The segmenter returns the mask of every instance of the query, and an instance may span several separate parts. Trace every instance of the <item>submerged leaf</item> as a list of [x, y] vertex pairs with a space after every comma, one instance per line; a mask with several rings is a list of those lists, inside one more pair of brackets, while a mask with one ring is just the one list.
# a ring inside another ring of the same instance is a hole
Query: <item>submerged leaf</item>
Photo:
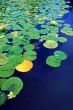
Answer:
[[0, 92], [0, 106], [4, 104], [7, 99], [7, 97], [5, 93], [4, 92]]

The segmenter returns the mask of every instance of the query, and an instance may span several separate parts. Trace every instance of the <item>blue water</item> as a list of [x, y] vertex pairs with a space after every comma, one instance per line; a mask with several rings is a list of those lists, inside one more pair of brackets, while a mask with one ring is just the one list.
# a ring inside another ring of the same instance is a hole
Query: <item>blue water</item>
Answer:
[[[68, 42], [63, 45], [60, 44], [58, 48], [53, 50], [49, 50], [43, 47], [42, 44], [38, 44], [42, 47], [39, 49], [38, 50], [38, 56], [36, 61], [34, 61], [34, 66], [32, 70], [32, 71], [29, 72], [24, 74], [22, 73], [17, 73], [16, 71], [15, 75], [21, 77], [24, 83], [24, 87], [20, 94], [14, 99], [10, 101], [9, 101], [4, 105], [0, 108], [0, 110], [73, 110], [73, 37], [69, 36], [68, 36], [64, 34], [58, 33], [62, 36], [64, 36], [68, 38]], [[68, 55], [68, 59], [62, 63], [61, 67], [55, 69], [55, 68], [50, 67], [45, 64], [45, 59], [46, 61], [47, 56], [52, 55], [55, 50], [59, 50], [57, 49], [65, 51]], [[69, 10], [71, 11], [62, 18], [65, 20], [66, 23], [72, 24], [71, 25], [73, 28], [73, 10]]]

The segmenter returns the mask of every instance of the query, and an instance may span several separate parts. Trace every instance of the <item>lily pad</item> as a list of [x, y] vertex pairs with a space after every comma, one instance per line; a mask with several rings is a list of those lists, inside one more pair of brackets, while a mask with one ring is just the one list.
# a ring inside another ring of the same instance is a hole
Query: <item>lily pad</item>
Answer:
[[14, 67], [9, 63], [10, 64], [5, 64], [7, 65], [0, 66], [0, 77], [5, 78], [12, 76], [14, 73]]
[[25, 60], [32, 61], [36, 60], [37, 56], [37, 53], [34, 51], [28, 51], [24, 53], [23, 56], [24, 61]]
[[58, 34], [54, 33], [48, 33], [48, 37], [54, 37], [58, 38]]
[[56, 59], [62, 60], [66, 60], [67, 58], [66, 52], [65, 54], [63, 51], [55, 51], [54, 54]]
[[0, 90], [3, 84], [7, 79], [2, 79], [4, 78], [0, 79]]
[[33, 44], [29, 44], [25, 46], [24, 45], [24, 49], [30, 51], [28, 50], [33, 50], [34, 49], [34, 45]]
[[59, 37], [58, 39], [60, 43], [61, 42], [62, 43], [67, 42], [67, 38], [63, 37]]
[[51, 40], [47, 40], [44, 44], [43, 42], [43, 46], [50, 49], [53, 49], [58, 47], [58, 43], [55, 41]]
[[47, 56], [46, 63], [47, 64], [52, 67], [57, 67], [61, 66], [61, 60], [57, 60], [53, 55], [48, 57]]
[[15, 67], [17, 71], [22, 72], [27, 72], [31, 70], [33, 66], [33, 63], [30, 61], [24, 60], [23, 62]]
[[9, 63], [11, 63], [14, 67], [18, 64], [19, 64], [23, 62], [23, 59], [21, 55], [11, 55], [9, 58]]
[[8, 63], [8, 57], [7, 57], [2, 54], [0, 54], [0, 65], [4, 65], [4, 64]]
[[12, 77], [10, 78], [4, 82], [1, 89], [4, 91], [11, 91], [15, 94], [13, 95], [17, 95], [23, 87], [23, 83], [21, 79], [17, 77]]
[[21, 47], [17, 46], [12, 46], [11, 51], [15, 54], [19, 54], [23, 52], [23, 49]]

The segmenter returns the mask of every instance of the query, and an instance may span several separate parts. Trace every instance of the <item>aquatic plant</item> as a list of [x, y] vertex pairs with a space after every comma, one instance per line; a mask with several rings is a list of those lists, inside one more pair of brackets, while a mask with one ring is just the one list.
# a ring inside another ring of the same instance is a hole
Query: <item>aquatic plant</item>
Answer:
[[[62, 16], [68, 12], [68, 10], [64, 9], [69, 7], [69, 6], [65, 4], [64, 0], [49, 0], [51, 1], [45, 0], [7, 0], [4, 0], [0, 1], [1, 6], [0, 7], [0, 50], [0, 105], [2, 105], [8, 100], [16, 97], [16, 95], [18, 95], [23, 87], [23, 83], [21, 79], [17, 77], [13, 76], [15, 72], [15, 69], [20, 72], [26, 72], [30, 71], [33, 67], [33, 61], [37, 59], [37, 54], [34, 42], [32, 45], [31, 41], [34, 40], [38, 40], [41, 44], [42, 42], [43, 46], [49, 49], [53, 49], [58, 47], [59, 43], [63, 43], [67, 42], [67, 38], [61, 36], [61, 38], [58, 34], [59, 31], [68, 35], [69, 35], [73, 36], [73, 31], [69, 24], [65, 24], [63, 20], [62, 21]], [[61, 66], [61, 63], [62, 61], [67, 59], [67, 57], [65, 53], [61, 51], [58, 51], [54, 52], [54, 55], [50, 56], [46, 59], [46, 64], [47, 64], [52, 67], [57, 67]], [[41, 29], [37, 29], [37, 24], [40, 28]], [[63, 25], [63, 27], [60, 31], [60, 26], [61, 28]]]
[[67, 55], [62, 51], [56, 51], [55, 50], [54, 55], [48, 56], [46, 60], [46, 64], [47, 64], [52, 67], [57, 67], [61, 66], [62, 61], [66, 60], [67, 59]]

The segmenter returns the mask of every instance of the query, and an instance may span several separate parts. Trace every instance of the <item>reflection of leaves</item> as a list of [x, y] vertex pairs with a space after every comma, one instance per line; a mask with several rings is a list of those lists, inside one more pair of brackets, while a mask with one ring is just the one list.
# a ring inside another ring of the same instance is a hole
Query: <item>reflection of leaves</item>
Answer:
[[1, 89], [4, 91], [7, 90], [8, 91], [12, 91], [16, 96], [18, 94], [23, 87], [23, 83], [21, 79], [17, 77], [12, 77], [10, 78], [4, 82]]

